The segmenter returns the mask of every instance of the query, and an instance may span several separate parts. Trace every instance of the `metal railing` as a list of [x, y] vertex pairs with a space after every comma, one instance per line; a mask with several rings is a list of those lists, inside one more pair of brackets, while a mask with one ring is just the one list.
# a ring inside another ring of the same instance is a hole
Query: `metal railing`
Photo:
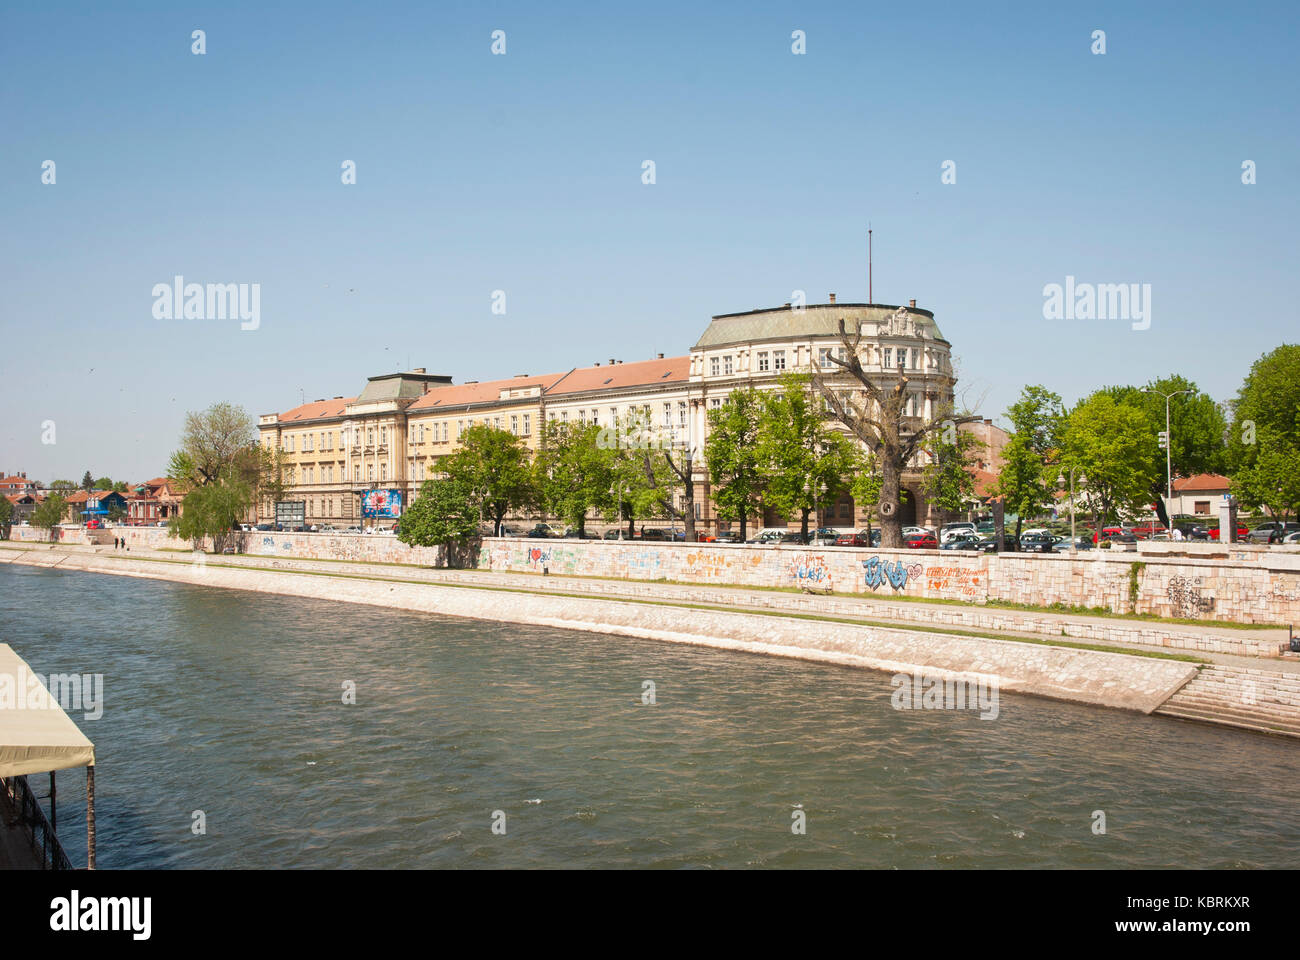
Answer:
[[26, 775], [8, 778], [0, 778], [0, 788], [9, 800], [11, 813], [17, 823], [28, 829], [31, 840], [33, 854], [39, 858], [42, 870], [69, 870], [73, 868], [52, 827], [27, 781]]

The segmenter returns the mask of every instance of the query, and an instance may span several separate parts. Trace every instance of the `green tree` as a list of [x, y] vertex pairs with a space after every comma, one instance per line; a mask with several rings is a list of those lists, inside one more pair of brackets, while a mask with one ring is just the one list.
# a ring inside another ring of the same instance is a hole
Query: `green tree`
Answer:
[[[1175, 477], [1186, 477], [1201, 473], [1221, 473], [1226, 467], [1226, 423], [1222, 408], [1190, 379], [1175, 374], [1148, 382], [1145, 387], [1121, 386], [1101, 390], [1117, 401], [1142, 412], [1153, 443], [1157, 443], [1156, 434], [1166, 431], [1166, 395], [1168, 399], [1169, 431], [1172, 437], [1168, 460], [1169, 472]], [[1161, 498], [1165, 495], [1168, 481], [1164, 451], [1157, 446], [1157, 455], [1153, 457], [1152, 494]]]
[[290, 454], [280, 446], [259, 446], [260, 469], [259, 469], [258, 498], [268, 506], [270, 516], [274, 516], [274, 504], [285, 499], [286, 494], [294, 485], [295, 467]]
[[860, 454], [858, 468], [849, 489], [857, 508], [865, 514], [867, 519], [867, 533], [869, 546], [872, 532], [872, 519], [878, 505], [882, 481], [875, 457], [870, 454]]
[[36, 507], [31, 516], [30, 521], [32, 526], [46, 530], [48, 536], [52, 539], [54, 528], [63, 521], [67, 508], [67, 502], [64, 497], [56, 493], [52, 493]]
[[265, 462], [261, 447], [257, 444], [254, 420], [242, 407], [219, 401], [203, 411], [187, 412], [178, 450], [174, 452], [169, 463], [168, 477], [190, 487], [198, 487], [225, 480], [233, 469], [241, 480], [256, 490], [260, 485]]
[[181, 513], [169, 522], [169, 536], [191, 540], [197, 549], [203, 549], [205, 538], [211, 538], [215, 553], [225, 553], [227, 546], [238, 543], [239, 523], [255, 499], [252, 487], [233, 466], [224, 474], [188, 492], [183, 499]]
[[482, 514], [493, 522], [493, 532], [499, 535], [502, 523], [509, 512], [530, 506], [536, 500], [535, 479], [528, 449], [518, 437], [509, 432], [483, 424], [470, 427], [462, 434], [461, 447], [456, 453], [440, 461], [438, 469], [448, 477], [461, 482]]
[[780, 378], [778, 389], [761, 395], [757, 450], [759, 461], [766, 476], [765, 503], [784, 515], [800, 514], [802, 537], [807, 540], [810, 514], [819, 506], [835, 503], [848, 487], [858, 460], [855, 443], [827, 424], [824, 403], [810, 391], [811, 376], [805, 374], [787, 373]]
[[89, 492], [94, 489], [94, 481], [89, 470], [84, 473], [81, 483], [81, 489], [87, 492]]
[[551, 420], [543, 427], [543, 445], [535, 461], [535, 482], [540, 500], [549, 512], [564, 520], [582, 535], [589, 512], [608, 514], [613, 513], [616, 451], [599, 443], [600, 428], [596, 423], [582, 424]]
[[1139, 410], [1117, 402], [1105, 392], [1098, 392], [1083, 401], [1072, 410], [1064, 425], [1060, 451], [1060, 467], [1065, 470], [1073, 468], [1077, 483], [1085, 493], [1099, 533], [1107, 520], [1116, 520], [1139, 513], [1149, 505], [1151, 496], [1150, 480], [1154, 459], [1147, 421]]
[[50, 483], [49, 488], [52, 491], [61, 494], [68, 494], [76, 491], [79, 488], [75, 482], [67, 480], [55, 480]]
[[113, 481], [109, 477], [105, 476], [95, 480], [93, 489], [98, 490], [112, 490], [114, 487]]
[[1300, 477], [1300, 345], [1284, 344], [1256, 360], [1244, 381], [1233, 404], [1233, 426], [1229, 433], [1227, 456], [1233, 491], [1243, 505], [1251, 509], [1263, 509], [1276, 519], [1284, 521], [1300, 508], [1300, 498], [1295, 493], [1296, 478]]
[[116, 481], [111, 488], [114, 492], [122, 493], [124, 494], [128, 492], [129, 484], [125, 481]]
[[1015, 537], [1020, 537], [1025, 516], [1033, 517], [1051, 504], [1056, 486], [1058, 451], [1065, 413], [1061, 398], [1041, 385], [1030, 385], [1023, 388], [1019, 399], [1006, 413], [1013, 432], [1002, 450], [1002, 464], [994, 490], [995, 495], [1003, 497], [1004, 507], [1017, 515]]
[[114, 500], [107, 509], [107, 519], [111, 522], [116, 523], [126, 516], [126, 512], [121, 505]]
[[615, 450], [612, 485], [613, 504], [606, 518], [627, 524], [627, 535], [629, 539], [635, 536], [637, 519], [666, 518], [674, 515], [670, 510], [679, 477], [671, 468], [663, 437], [650, 426], [648, 417], [635, 409], [613, 427], [601, 429], [597, 442], [604, 447]]
[[760, 511], [765, 482], [762, 459], [758, 446], [762, 400], [753, 386], [732, 391], [720, 406], [709, 411], [710, 428], [705, 447], [705, 458], [718, 516], [722, 519], [739, 523], [741, 539], [746, 538], [748, 517]]
[[455, 478], [426, 479], [416, 500], [406, 509], [399, 524], [398, 539], [412, 546], [442, 546], [444, 566], [463, 565], [470, 551], [464, 549], [477, 537], [479, 520], [479, 507], [465, 483]]
[[967, 431], [958, 430], [955, 426], [951, 430], [929, 435], [924, 448], [928, 456], [927, 462], [922, 470], [921, 488], [930, 502], [949, 514], [956, 514], [965, 511], [974, 498], [975, 477], [971, 469], [977, 454], [984, 446], [981, 440]]
[[1263, 509], [1276, 521], [1287, 522], [1293, 519], [1300, 508], [1300, 447], [1266, 425], [1259, 433], [1250, 457], [1235, 471], [1232, 480], [1232, 490], [1240, 502], [1252, 509]]
[[13, 515], [13, 503], [6, 497], [0, 495], [0, 531], [3, 531], [3, 535], [7, 538]]

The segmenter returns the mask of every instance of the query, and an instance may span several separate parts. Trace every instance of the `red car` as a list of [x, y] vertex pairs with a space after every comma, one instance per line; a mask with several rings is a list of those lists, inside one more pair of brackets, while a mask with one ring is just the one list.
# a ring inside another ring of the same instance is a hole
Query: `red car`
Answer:
[[903, 538], [903, 543], [906, 548], [913, 549], [938, 549], [938, 542], [933, 533], [926, 533], [924, 534], [909, 534]]
[[[1237, 531], [1237, 541], [1243, 541], [1247, 538], [1249, 531], [1247, 527], [1239, 524]], [[1210, 540], [1219, 540], [1219, 528], [1215, 527], [1208, 531], [1208, 536]]]
[[97, 519], [91, 519], [86, 522], [86, 529], [97, 529], [101, 528], [101, 522]]

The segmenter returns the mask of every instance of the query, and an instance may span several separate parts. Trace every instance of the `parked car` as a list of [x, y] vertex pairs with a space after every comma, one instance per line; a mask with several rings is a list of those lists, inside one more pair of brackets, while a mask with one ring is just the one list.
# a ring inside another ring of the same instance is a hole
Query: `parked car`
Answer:
[[1293, 545], [1300, 544], [1300, 530], [1286, 535], [1282, 541], [1283, 545]]
[[1101, 532], [1102, 536], [1099, 538], [1095, 531], [1092, 536], [1093, 542], [1097, 544], [1101, 540], [1108, 540], [1112, 542], [1135, 543], [1138, 538], [1129, 528], [1112, 526], [1110, 527], [1104, 527]]
[[[1071, 548], [1071, 541], [1069, 537], [1059, 537], [1052, 547], [1052, 551], [1058, 553], [1065, 552], [1069, 552]], [[1094, 544], [1091, 538], [1080, 536], [1074, 540], [1073, 544], [1076, 550], [1089, 550], [1094, 548]]]
[[86, 529], [101, 529], [102, 527], [101, 521], [97, 519], [90, 519], [85, 523]]
[[[1244, 542], [1247, 538], [1250, 532], [1244, 524], [1239, 523], [1237, 529], [1236, 538], [1237, 542]], [[1220, 531], [1218, 525], [1208, 531], [1209, 540], [1219, 541]]]
[[1059, 539], [1050, 533], [1044, 532], [1025, 533], [1020, 537], [1018, 546], [1020, 552], [1031, 553], [1050, 553]]
[[548, 524], [543, 522], [539, 522], [526, 534], [530, 538], [547, 538], [554, 537], [558, 535], [554, 529]]
[[362, 533], [360, 526], [350, 526], [341, 531], [345, 534], [354, 535]]
[[908, 534], [903, 537], [903, 546], [909, 549], [938, 549], [938, 542], [933, 533], [926, 531], [918, 533], [914, 533]]
[[1199, 541], [1204, 541], [1209, 539], [1209, 533], [1205, 526], [1196, 523], [1178, 522], [1174, 522], [1174, 529], [1181, 532], [1184, 540]]
[[[977, 541], [976, 546], [979, 552], [986, 553], [998, 552], [996, 536], [986, 536]], [[1018, 552], [1019, 544], [1013, 534], [1004, 533], [1003, 537], [1002, 552]]]
[[902, 535], [905, 537], [911, 534], [924, 534], [934, 536], [934, 532], [927, 528], [916, 526], [904, 526], [901, 531]]
[[606, 530], [603, 536], [603, 540], [618, 540], [623, 539], [624, 530], [619, 529]]
[[857, 532], [845, 532], [836, 537], [833, 545], [842, 546], [866, 547], [871, 545], [871, 537], [865, 529]]
[[1283, 540], [1289, 535], [1300, 530], [1300, 523], [1292, 522], [1285, 523], [1272, 521], [1260, 524], [1251, 530], [1246, 538], [1247, 542], [1272, 544]]
[[738, 531], [728, 531], [716, 534], [715, 542], [722, 543], [728, 543], [737, 544], [745, 542]]
[[668, 531], [660, 528], [643, 528], [640, 534], [635, 538], [644, 541], [669, 541], [670, 537]]
[[969, 549], [975, 549], [980, 539], [978, 535], [971, 529], [952, 530], [940, 545], [940, 549], [946, 550]]

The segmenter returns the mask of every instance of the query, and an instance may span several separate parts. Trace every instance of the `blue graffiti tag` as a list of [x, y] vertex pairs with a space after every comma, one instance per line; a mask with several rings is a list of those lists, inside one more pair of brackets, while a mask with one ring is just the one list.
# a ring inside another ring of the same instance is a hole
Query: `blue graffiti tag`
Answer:
[[908, 580], [908, 568], [899, 560], [891, 561], [883, 561], [876, 555], [863, 562], [866, 585], [874, 590], [886, 582], [895, 590], [901, 590], [905, 588]]

